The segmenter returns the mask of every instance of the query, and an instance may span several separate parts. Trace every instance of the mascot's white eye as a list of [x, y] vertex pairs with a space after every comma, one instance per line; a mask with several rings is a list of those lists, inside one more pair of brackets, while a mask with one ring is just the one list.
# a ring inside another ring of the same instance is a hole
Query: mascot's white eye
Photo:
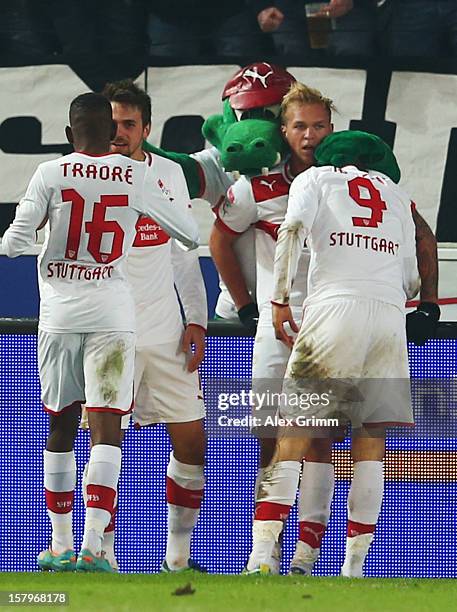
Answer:
[[239, 121], [249, 119], [260, 119], [262, 118], [270, 120], [277, 119], [280, 114], [280, 104], [263, 107], [244, 110], [237, 109], [233, 109], [238, 122]]
[[271, 118], [269, 119], [275, 118], [275, 119], [279, 117], [281, 108], [280, 104], [275, 104], [277, 105], [273, 105], [265, 107], [264, 108], [264, 114], [266, 118]]

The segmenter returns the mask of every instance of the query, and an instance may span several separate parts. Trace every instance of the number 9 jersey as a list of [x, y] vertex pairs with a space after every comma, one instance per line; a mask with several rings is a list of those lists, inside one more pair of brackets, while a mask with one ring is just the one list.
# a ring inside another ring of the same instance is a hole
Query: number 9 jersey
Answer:
[[179, 166], [163, 176], [150, 172], [148, 165], [117, 154], [96, 156], [80, 153], [72, 154], [41, 164], [32, 178], [25, 196], [18, 205], [15, 220], [3, 237], [2, 245], [7, 255], [14, 257], [25, 252], [36, 240], [36, 229], [47, 220], [45, 241], [38, 262], [40, 297], [40, 330], [57, 333], [65, 332], [80, 333], [99, 331], [135, 331], [135, 310], [130, 288], [124, 272], [125, 259], [135, 237], [137, 220], [140, 214], [153, 217], [169, 234], [194, 249], [198, 243], [198, 229], [189, 212], [190, 202], [182, 197], [184, 177]]
[[420, 288], [415, 249], [415, 228], [411, 210], [412, 202], [402, 190], [385, 175], [374, 171], [362, 171], [353, 166], [341, 168], [326, 166], [312, 168], [297, 176], [291, 186], [286, 217], [279, 231], [275, 262], [275, 285], [273, 302], [287, 303], [293, 278], [296, 272], [299, 251], [305, 237], [311, 253], [308, 280], [308, 296], [304, 304], [320, 303], [324, 300], [354, 296], [379, 300], [404, 309], [406, 299], [414, 296]]

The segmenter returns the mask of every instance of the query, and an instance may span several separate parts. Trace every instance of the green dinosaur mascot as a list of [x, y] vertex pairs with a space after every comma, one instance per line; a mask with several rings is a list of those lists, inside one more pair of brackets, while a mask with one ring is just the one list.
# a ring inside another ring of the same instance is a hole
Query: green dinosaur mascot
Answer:
[[[281, 67], [262, 62], [249, 65], [239, 70], [227, 83], [222, 94], [223, 106], [222, 114], [209, 116], [202, 126], [203, 135], [214, 147], [191, 155], [165, 151], [145, 142], [145, 149], [178, 162], [183, 168], [191, 198], [202, 197], [208, 201], [212, 207], [216, 206], [238, 174], [258, 174], [267, 170], [279, 162], [286, 149], [279, 130], [281, 101], [295, 79], [291, 74]], [[235, 177], [228, 173], [235, 172]]]
[[[280, 131], [280, 106], [282, 99], [296, 79], [282, 67], [260, 61], [240, 69], [225, 85], [222, 95], [223, 106], [222, 114], [209, 116], [204, 123], [202, 130], [205, 138], [214, 146], [190, 155], [166, 151], [145, 142], [144, 149], [168, 158], [182, 165], [191, 198], [202, 198], [207, 201], [215, 212], [224, 201], [228, 190], [240, 174], [249, 175], [267, 174], [288, 152]], [[240, 236], [235, 246], [248, 290], [255, 303], [255, 259], [253, 229]], [[395, 180], [399, 180], [399, 172], [393, 152], [385, 144], [385, 156], [379, 156], [372, 169], [383, 172]], [[225, 286], [221, 283], [221, 291], [216, 308], [216, 314], [223, 319], [238, 319], [231, 297]]]

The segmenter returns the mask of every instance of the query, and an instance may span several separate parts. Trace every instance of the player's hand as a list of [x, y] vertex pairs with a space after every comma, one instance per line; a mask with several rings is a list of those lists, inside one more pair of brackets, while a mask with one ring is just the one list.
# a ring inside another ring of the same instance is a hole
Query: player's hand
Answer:
[[287, 322], [293, 332], [298, 333], [299, 329], [293, 318], [291, 310], [289, 305], [282, 305], [272, 304], [272, 318], [275, 331], [275, 337], [291, 349], [294, 343], [294, 337], [289, 335], [284, 328], [284, 326]]
[[[203, 360], [205, 355], [205, 331], [200, 325], [190, 324], [185, 329], [181, 345], [181, 350], [188, 355], [187, 371], [191, 372], [196, 371]], [[194, 345], [194, 350], [192, 350], [192, 345]]]
[[254, 336], [256, 332], [258, 322], [259, 314], [257, 306], [254, 302], [250, 302], [238, 310], [238, 316], [241, 322], [251, 335]]
[[257, 16], [257, 20], [260, 28], [262, 32], [269, 33], [274, 31], [278, 29], [284, 19], [284, 15], [277, 7], [271, 6], [259, 12]]
[[329, 18], [333, 19], [338, 18], [343, 16], [353, 9], [353, 0], [330, 0], [329, 4], [323, 9], [317, 13], [317, 16]]
[[416, 310], [406, 315], [406, 324], [407, 340], [417, 345], [424, 345], [430, 339], [436, 336], [437, 329], [440, 316], [440, 309], [437, 303], [431, 302], [420, 302]]

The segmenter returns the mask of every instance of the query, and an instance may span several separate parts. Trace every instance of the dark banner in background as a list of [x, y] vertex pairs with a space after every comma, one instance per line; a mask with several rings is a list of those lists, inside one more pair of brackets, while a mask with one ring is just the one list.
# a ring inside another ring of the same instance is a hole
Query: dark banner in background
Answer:
[[[334, 117], [335, 129], [364, 129], [378, 134], [393, 146], [403, 172], [402, 184], [417, 202], [418, 207], [437, 234], [440, 242], [457, 242], [457, 172], [457, 112], [455, 102], [457, 95], [457, 79], [454, 63], [440, 61], [390, 65], [383, 63], [354, 64], [343, 62], [306, 66], [283, 61], [298, 79], [320, 90], [334, 100], [337, 110]], [[0, 68], [0, 86], [2, 93], [0, 108], [0, 205], [3, 209], [2, 227], [7, 223], [37, 164], [68, 152], [64, 134], [69, 103], [74, 96], [90, 89], [68, 65], [43, 65]], [[238, 64], [210, 64], [199, 66], [178, 65], [149, 67], [138, 79], [139, 84], [146, 87], [153, 100], [153, 126], [151, 141], [168, 149], [189, 151], [201, 149], [205, 144], [200, 133], [201, 119], [221, 111], [220, 95], [227, 80], [237, 70]]]

